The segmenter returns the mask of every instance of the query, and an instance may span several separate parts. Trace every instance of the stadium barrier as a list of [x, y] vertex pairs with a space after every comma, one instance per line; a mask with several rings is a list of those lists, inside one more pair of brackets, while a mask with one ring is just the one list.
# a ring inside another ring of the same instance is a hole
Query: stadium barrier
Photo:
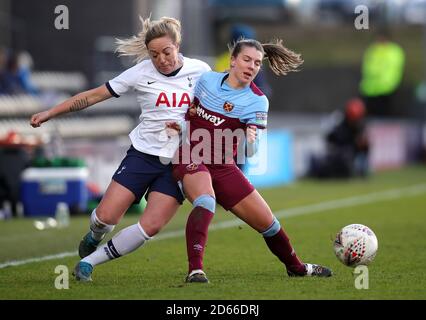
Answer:
[[274, 187], [275, 186], [288, 184], [294, 181], [295, 177], [293, 166], [293, 135], [289, 132], [282, 130], [268, 130], [267, 135], [263, 135], [260, 141], [259, 149], [257, 153], [252, 159], [248, 158], [244, 169], [244, 173], [253, 185], [258, 188]]

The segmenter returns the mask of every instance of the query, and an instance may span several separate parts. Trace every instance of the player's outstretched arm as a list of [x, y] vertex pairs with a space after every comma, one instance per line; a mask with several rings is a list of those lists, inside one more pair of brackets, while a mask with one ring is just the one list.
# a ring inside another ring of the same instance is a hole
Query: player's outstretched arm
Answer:
[[51, 109], [32, 115], [30, 121], [30, 125], [35, 128], [41, 126], [41, 124], [47, 121], [52, 118], [65, 113], [79, 111], [113, 96], [111, 94], [105, 85], [80, 93], [51, 108]]

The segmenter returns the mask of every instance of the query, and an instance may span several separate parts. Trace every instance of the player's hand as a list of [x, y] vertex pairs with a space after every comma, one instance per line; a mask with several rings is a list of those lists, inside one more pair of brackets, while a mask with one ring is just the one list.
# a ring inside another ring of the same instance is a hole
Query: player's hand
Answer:
[[197, 109], [194, 103], [191, 103], [190, 108], [189, 106], [187, 113], [188, 111], [189, 116], [192, 117], [196, 115], [197, 111]]
[[181, 127], [178, 123], [173, 121], [174, 122], [166, 122], [166, 132], [169, 137], [175, 136], [179, 134], [181, 131]]
[[256, 139], [257, 135], [257, 127], [252, 125], [250, 125], [247, 127], [246, 134], [246, 138], [248, 143], [254, 143]]
[[40, 127], [42, 123], [43, 123], [49, 120], [50, 119], [50, 115], [48, 111], [45, 111], [32, 115], [30, 122], [30, 125], [35, 128]]

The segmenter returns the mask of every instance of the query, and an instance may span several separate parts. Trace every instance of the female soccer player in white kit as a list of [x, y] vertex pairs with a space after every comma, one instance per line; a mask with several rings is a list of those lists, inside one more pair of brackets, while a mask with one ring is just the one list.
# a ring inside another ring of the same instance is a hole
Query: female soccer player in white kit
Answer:
[[[166, 123], [175, 123], [182, 128], [186, 112], [191, 103], [196, 82], [202, 73], [210, 70], [209, 66], [201, 61], [184, 57], [178, 52], [181, 41], [180, 22], [176, 19], [164, 17], [159, 20], [142, 19], [143, 29], [136, 37], [119, 41], [118, 51], [123, 55], [136, 56], [136, 65], [100, 87], [81, 93], [46, 111], [32, 115], [30, 124], [34, 127], [38, 127], [43, 123], [61, 114], [81, 110], [112, 97], [117, 97], [131, 90], [137, 91], [137, 100], [141, 107], [140, 124], [129, 134], [132, 144], [121, 164], [113, 176], [104, 196], [98, 206], [92, 213], [90, 221], [90, 230], [80, 243], [79, 254], [82, 259], [75, 267], [74, 273], [77, 280], [90, 281], [94, 266], [129, 253], [135, 250], [160, 231], [174, 215], [184, 198], [172, 176], [171, 164], [164, 160], [172, 158], [179, 145], [179, 136], [171, 136], [166, 128]], [[107, 232], [111, 232], [131, 205], [140, 201], [146, 192], [147, 205], [139, 222], [122, 230], [105, 244], [98, 247]]]

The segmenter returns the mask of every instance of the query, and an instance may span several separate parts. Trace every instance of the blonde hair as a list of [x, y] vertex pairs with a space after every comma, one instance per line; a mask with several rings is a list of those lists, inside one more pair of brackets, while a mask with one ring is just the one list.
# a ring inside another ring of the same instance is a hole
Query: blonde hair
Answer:
[[179, 20], [168, 17], [163, 17], [158, 20], [151, 21], [149, 17], [145, 19], [139, 17], [142, 24], [142, 30], [137, 35], [127, 39], [117, 39], [116, 43], [118, 45], [116, 50], [119, 54], [119, 56], [133, 56], [135, 57], [134, 61], [138, 63], [148, 57], [148, 53], [147, 44], [154, 39], [165, 36], [169, 36], [176, 45], [180, 45], [181, 41], [181, 24]]
[[283, 45], [283, 41], [280, 39], [275, 40], [275, 41], [262, 44], [256, 40], [252, 39], [239, 39], [238, 41], [230, 45], [229, 47], [231, 51], [231, 56], [236, 57], [238, 56], [244, 46], [253, 47], [259, 51], [263, 53], [264, 57], [268, 59], [271, 70], [277, 75], [285, 75], [289, 72], [297, 72], [304, 61], [301, 57], [301, 55], [294, 52]]

